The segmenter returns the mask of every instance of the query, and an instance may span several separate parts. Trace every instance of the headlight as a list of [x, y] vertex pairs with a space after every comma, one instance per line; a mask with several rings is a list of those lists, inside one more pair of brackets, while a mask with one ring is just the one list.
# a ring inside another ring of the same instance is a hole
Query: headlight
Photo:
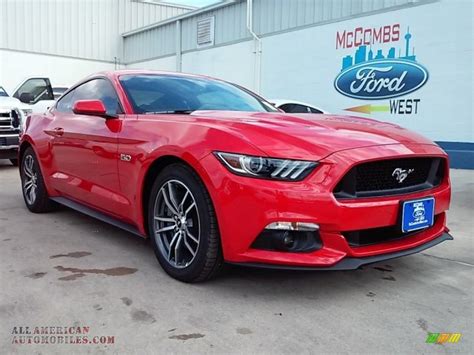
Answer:
[[245, 176], [279, 180], [294, 181], [299, 181], [305, 178], [318, 164], [315, 162], [303, 161], [284, 159], [278, 159], [263, 157], [242, 155], [238, 154], [219, 152], [214, 153], [223, 164], [232, 172], [236, 174]]

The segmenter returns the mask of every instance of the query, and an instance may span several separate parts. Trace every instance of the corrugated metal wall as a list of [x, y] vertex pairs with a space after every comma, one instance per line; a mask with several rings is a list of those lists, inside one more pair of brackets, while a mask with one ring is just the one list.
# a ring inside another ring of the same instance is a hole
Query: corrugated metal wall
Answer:
[[[331, 21], [335, 21], [353, 16], [359, 16], [376, 11], [405, 6], [410, 6], [414, 3], [430, 2], [433, 0], [254, 0], [254, 14], [253, 19], [255, 32], [262, 36], [278, 32]], [[251, 38], [246, 28], [246, 0], [240, 0], [234, 4], [182, 19], [182, 52], [198, 50], [196, 39], [197, 23], [200, 19], [215, 15], [215, 46]], [[125, 54], [124, 63], [130, 63], [175, 54], [175, 26], [167, 25], [146, 29], [140, 32], [128, 35], [124, 38]], [[166, 36], [165, 32], [171, 34]]]
[[263, 35], [286, 30], [293, 28], [316, 24], [328, 21], [335, 21], [339, 19], [385, 9], [397, 6], [409, 4], [418, 1], [408, 0], [294, 0], [254, 0], [254, 26], [256, 33]]
[[44, 53], [107, 61], [114, 61], [114, 57], [121, 55], [121, 33], [188, 12], [189, 9], [160, 4], [146, 3], [130, 0], [0, 0], [0, 48]]

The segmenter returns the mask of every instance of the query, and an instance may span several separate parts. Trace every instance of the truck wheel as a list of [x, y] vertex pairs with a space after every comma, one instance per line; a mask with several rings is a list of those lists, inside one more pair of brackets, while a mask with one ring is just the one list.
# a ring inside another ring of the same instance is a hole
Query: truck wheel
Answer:
[[153, 185], [148, 210], [148, 219], [150, 236], [157, 259], [165, 271], [172, 277], [185, 282], [199, 282], [212, 278], [220, 268], [223, 262], [217, 219], [210, 197], [204, 185], [197, 174], [189, 167], [183, 164], [172, 164], [165, 168], [158, 176]]
[[22, 186], [22, 190], [25, 203], [27, 207], [31, 212], [38, 213], [50, 212], [55, 206], [54, 202], [49, 199], [36, 155], [31, 147], [28, 147], [23, 156], [21, 164], [20, 174]]

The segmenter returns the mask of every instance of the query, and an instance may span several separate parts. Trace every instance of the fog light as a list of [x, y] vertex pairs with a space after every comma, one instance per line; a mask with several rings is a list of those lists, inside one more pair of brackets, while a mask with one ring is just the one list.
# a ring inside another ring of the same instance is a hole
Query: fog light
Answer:
[[267, 225], [265, 229], [272, 230], [281, 230], [302, 231], [315, 231], [319, 230], [319, 225], [314, 223], [300, 222], [275, 222], [268, 225]]
[[294, 236], [288, 234], [290, 233], [286, 232], [284, 238], [283, 237], [283, 242], [285, 246], [286, 247], [290, 249], [294, 246], [295, 241]]
[[313, 223], [299, 222], [276, 222], [270, 224], [260, 233], [252, 244], [251, 247], [255, 249], [290, 252], [297, 253], [311, 252], [319, 249], [323, 246], [319, 234], [319, 225]]

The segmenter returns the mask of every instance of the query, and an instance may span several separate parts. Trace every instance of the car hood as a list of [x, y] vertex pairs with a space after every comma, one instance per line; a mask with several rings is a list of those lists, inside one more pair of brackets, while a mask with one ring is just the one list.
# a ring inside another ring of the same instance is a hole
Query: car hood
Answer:
[[31, 108], [30, 107], [30, 106], [21, 102], [21, 101], [16, 98], [10, 97], [0, 97], [0, 107], [3, 108], [15, 108], [23, 110]]
[[226, 131], [246, 141], [269, 156], [299, 159], [321, 159], [333, 153], [343, 150], [365, 147], [394, 144], [434, 144], [433, 142], [420, 135], [393, 124], [359, 117], [315, 114], [256, 113], [252, 112], [220, 111], [195, 111], [190, 115], [192, 119], [207, 126]]

